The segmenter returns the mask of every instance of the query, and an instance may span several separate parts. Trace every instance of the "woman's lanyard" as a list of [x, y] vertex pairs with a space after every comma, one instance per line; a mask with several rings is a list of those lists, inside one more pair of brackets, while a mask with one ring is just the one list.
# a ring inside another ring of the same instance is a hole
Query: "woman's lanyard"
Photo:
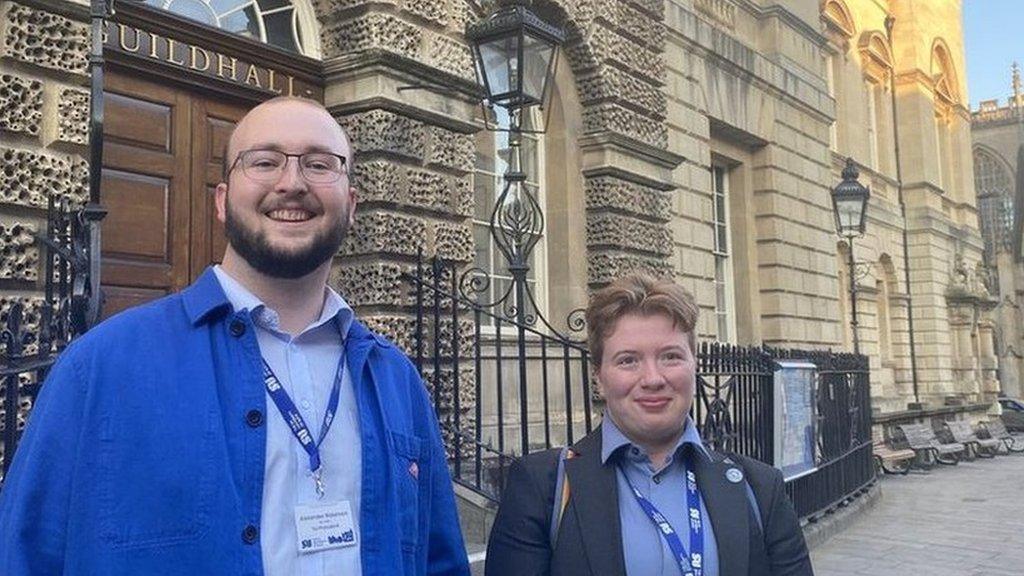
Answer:
[[339, 363], [318, 439], [314, 442], [309, 429], [296, 406], [267, 362], [263, 359], [263, 373], [265, 385], [268, 393], [295, 437], [303, 447], [309, 456], [309, 465], [315, 484], [318, 498], [323, 498], [325, 493], [322, 475], [322, 465], [319, 447], [327, 434], [337, 411], [340, 400], [341, 383], [344, 375], [344, 354]]
[[682, 543], [678, 534], [665, 517], [660, 512], [636, 487], [629, 479], [624, 470], [619, 470], [626, 480], [637, 502], [653, 523], [658, 527], [659, 531], [672, 552], [683, 576], [703, 576], [703, 530], [701, 508], [700, 504], [701, 498], [697, 487], [696, 478], [693, 471], [688, 469], [686, 473], [688, 516], [690, 523], [690, 553], [688, 554]]

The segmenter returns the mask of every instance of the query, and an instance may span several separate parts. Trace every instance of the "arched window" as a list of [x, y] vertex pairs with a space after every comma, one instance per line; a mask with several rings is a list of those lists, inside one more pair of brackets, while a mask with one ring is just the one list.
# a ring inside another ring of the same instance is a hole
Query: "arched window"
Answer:
[[825, 70], [828, 93], [835, 102], [835, 119], [830, 126], [830, 149], [839, 150], [840, 128], [838, 119], [843, 117], [844, 98], [845, 92], [843, 84], [844, 68], [847, 63], [845, 55], [849, 48], [851, 40], [855, 34], [856, 27], [848, 7], [842, 0], [825, 0], [821, 5], [821, 18], [826, 35], [830, 42], [826, 51]]
[[932, 52], [931, 72], [937, 99], [946, 105], [953, 105], [960, 102], [959, 85], [959, 79], [949, 50], [944, 41], [937, 39], [934, 44]]
[[994, 257], [997, 252], [1010, 249], [1013, 226], [1013, 210], [1012, 181], [1007, 169], [999, 159], [989, 152], [980, 148], [974, 150], [974, 163], [975, 187], [978, 198], [979, 218], [986, 254], [989, 258]]
[[312, 32], [309, 22], [290, 0], [144, 0], [148, 4], [225, 31], [254, 39], [292, 52], [314, 56]]
[[865, 80], [867, 115], [868, 162], [871, 168], [877, 170], [888, 169], [890, 164], [887, 149], [891, 148], [888, 136], [891, 131], [888, 98], [889, 79], [894, 69], [892, 52], [887, 39], [882, 33], [876, 30], [863, 32], [858, 43], [861, 62]]

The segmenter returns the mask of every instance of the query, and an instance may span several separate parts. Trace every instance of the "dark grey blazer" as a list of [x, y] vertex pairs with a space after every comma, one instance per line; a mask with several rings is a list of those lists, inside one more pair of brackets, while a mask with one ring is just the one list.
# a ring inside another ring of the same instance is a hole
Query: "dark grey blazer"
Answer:
[[[485, 576], [625, 576], [615, 466], [601, 463], [601, 433], [599, 428], [573, 446], [576, 457], [565, 461], [566, 474], [571, 486], [571, 497], [560, 524], [555, 549], [550, 544], [551, 517], [560, 450], [551, 450], [532, 454], [511, 465], [502, 501], [489, 539]], [[694, 458], [699, 487], [714, 529], [717, 544], [720, 576], [814, 576], [798, 519], [786, 494], [781, 473], [772, 467], [742, 456], [725, 456], [712, 452], [711, 458], [701, 455]], [[742, 468], [758, 502], [763, 534], [742, 482], [736, 483], [727, 480], [726, 471], [737, 466]]]

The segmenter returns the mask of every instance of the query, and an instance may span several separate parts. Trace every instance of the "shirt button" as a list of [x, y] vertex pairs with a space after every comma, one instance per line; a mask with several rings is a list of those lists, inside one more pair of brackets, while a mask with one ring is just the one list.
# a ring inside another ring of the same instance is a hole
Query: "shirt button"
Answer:
[[305, 399], [301, 401], [301, 405], [303, 409], [309, 410], [311, 406], [311, 402], [307, 399]]
[[654, 475], [653, 480], [656, 484], [660, 484], [661, 480], [661, 476], [655, 476]]
[[258, 537], [258, 530], [256, 526], [251, 524], [246, 526], [242, 532], [242, 537], [243, 541], [247, 544], [254, 544]]
[[236, 318], [231, 321], [229, 328], [230, 332], [232, 336], [238, 337], [242, 336], [245, 332], [245, 325], [243, 321]]
[[256, 428], [262, 425], [263, 421], [263, 415], [261, 411], [257, 409], [251, 409], [246, 415], [246, 421], [251, 428]]

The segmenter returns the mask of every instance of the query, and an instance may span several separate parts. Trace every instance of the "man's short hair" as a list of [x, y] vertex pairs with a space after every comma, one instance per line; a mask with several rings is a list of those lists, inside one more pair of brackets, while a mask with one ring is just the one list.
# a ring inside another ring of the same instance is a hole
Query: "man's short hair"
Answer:
[[700, 310], [692, 294], [683, 287], [668, 279], [657, 279], [645, 273], [633, 273], [622, 277], [593, 294], [586, 311], [587, 337], [590, 354], [595, 368], [602, 363], [604, 340], [613, 332], [619, 319], [627, 314], [637, 314], [643, 316], [662, 315], [672, 319], [674, 325], [687, 335], [692, 353], [697, 354], [695, 329]]
[[[322, 103], [306, 98], [295, 96], [282, 95], [266, 100], [258, 105], [274, 104], [288, 102], [298, 102], [310, 105], [323, 111], [333, 118], [329, 111]], [[230, 154], [231, 143], [233, 139], [236, 128], [232, 128], [228, 138], [224, 145], [222, 152], [222, 182], [227, 182], [229, 177], [229, 171], [235, 160]], [[349, 156], [345, 160], [346, 168], [351, 172], [354, 165], [354, 151], [351, 140], [345, 128], [338, 123], [346, 143], [349, 148]]]

